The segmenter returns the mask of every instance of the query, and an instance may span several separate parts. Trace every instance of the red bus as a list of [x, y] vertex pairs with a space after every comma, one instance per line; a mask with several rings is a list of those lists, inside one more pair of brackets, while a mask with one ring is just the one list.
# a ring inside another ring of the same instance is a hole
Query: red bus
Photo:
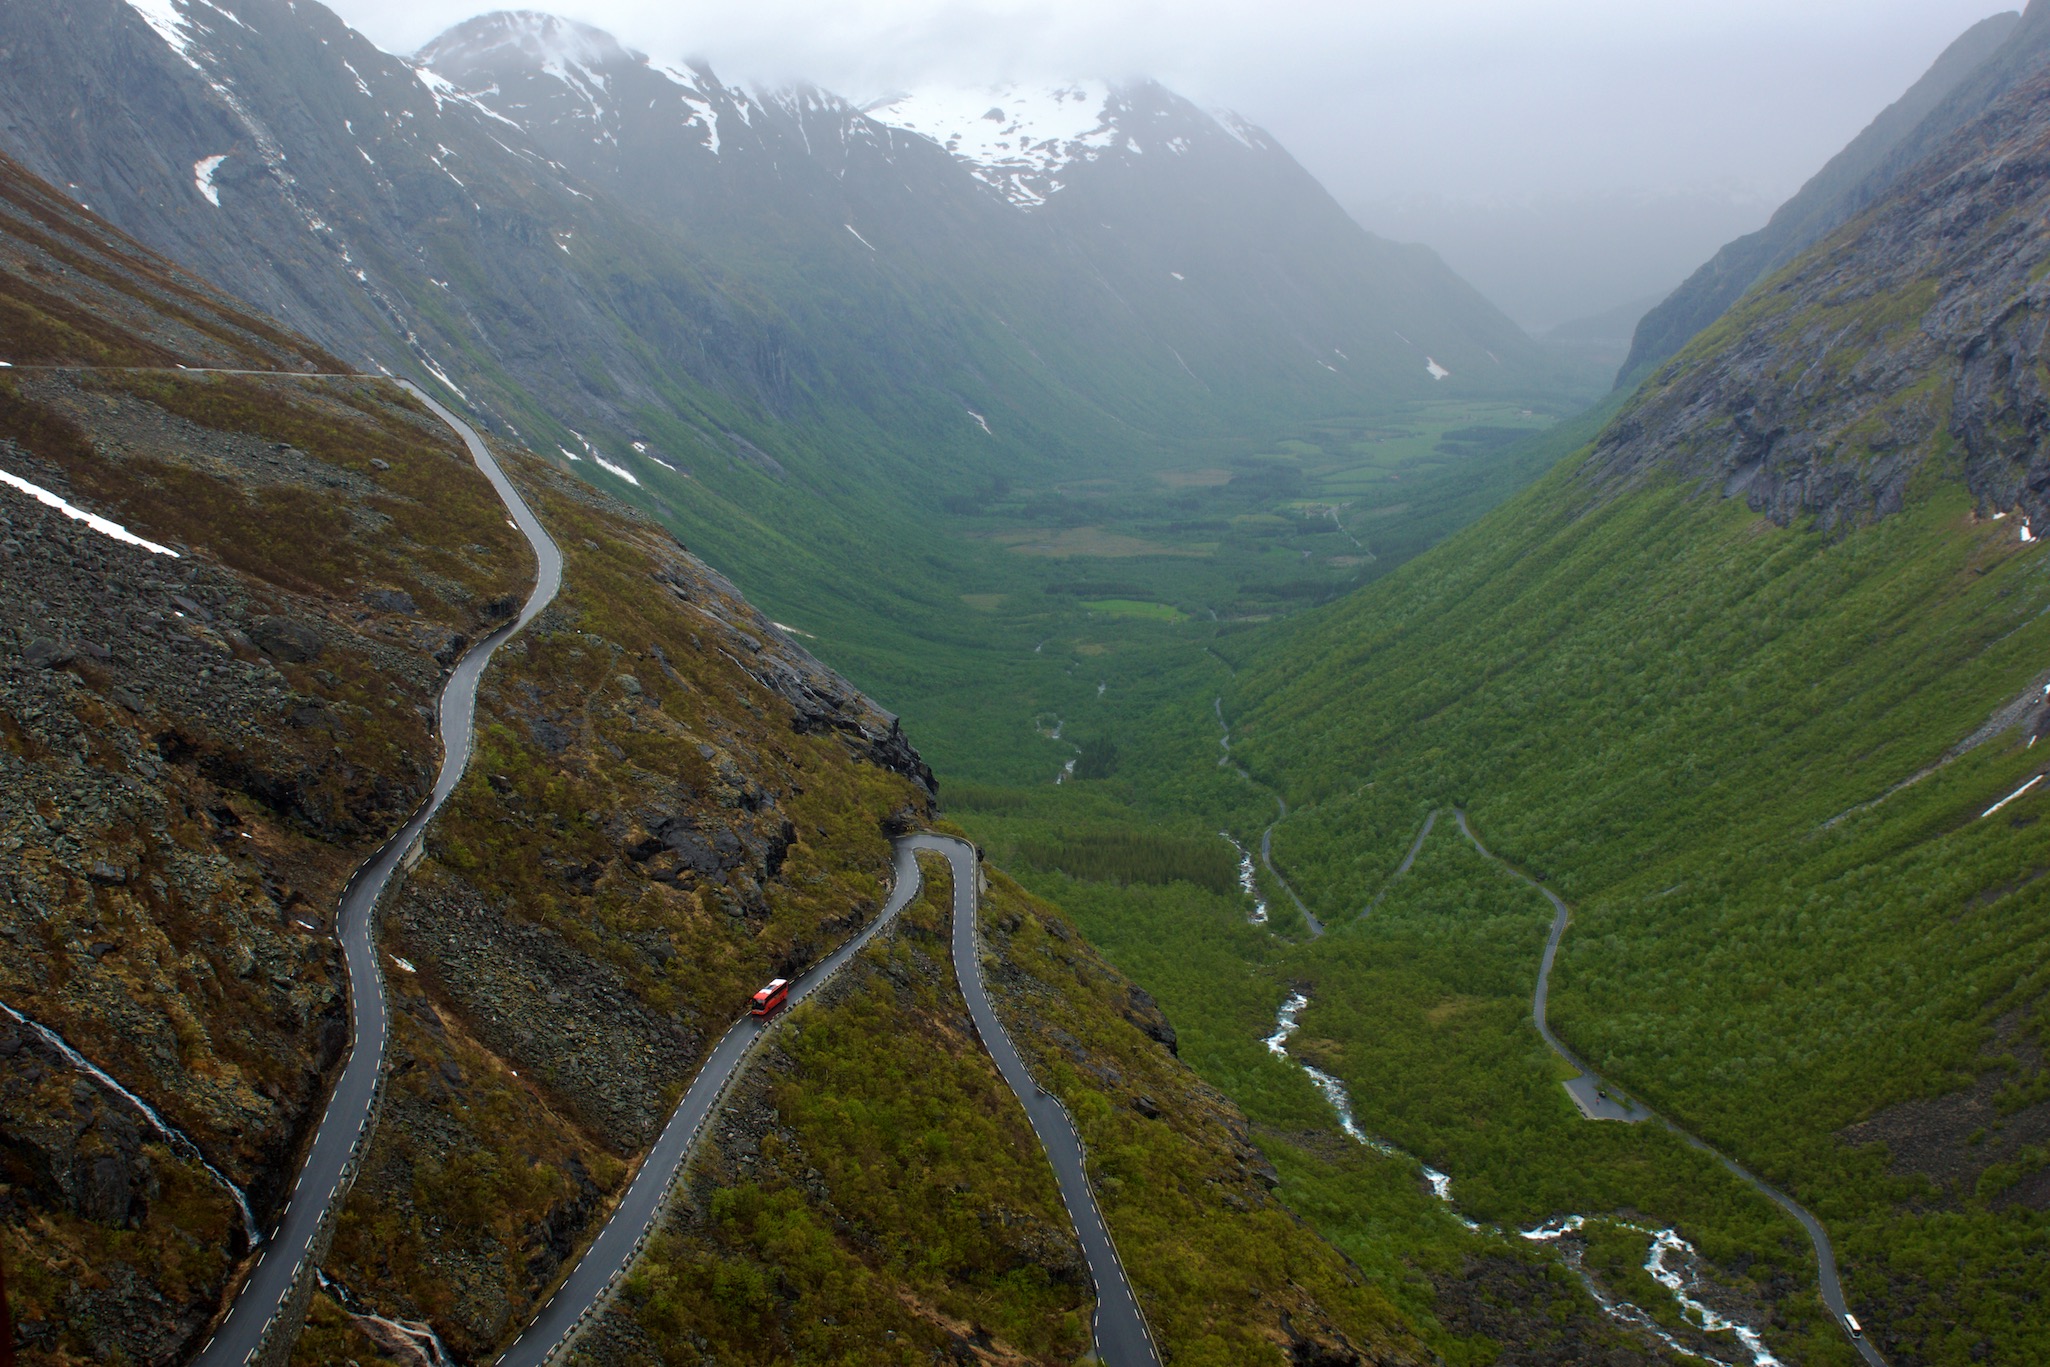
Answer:
[[753, 995], [750, 1011], [752, 1015], [758, 1017], [767, 1017], [772, 1015], [787, 1003], [788, 980], [777, 978]]

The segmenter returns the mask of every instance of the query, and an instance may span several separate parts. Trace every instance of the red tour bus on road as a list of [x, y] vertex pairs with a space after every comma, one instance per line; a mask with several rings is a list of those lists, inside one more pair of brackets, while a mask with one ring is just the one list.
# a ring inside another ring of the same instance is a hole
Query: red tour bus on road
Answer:
[[778, 978], [753, 995], [751, 1013], [755, 1017], [770, 1017], [787, 1003], [788, 980]]

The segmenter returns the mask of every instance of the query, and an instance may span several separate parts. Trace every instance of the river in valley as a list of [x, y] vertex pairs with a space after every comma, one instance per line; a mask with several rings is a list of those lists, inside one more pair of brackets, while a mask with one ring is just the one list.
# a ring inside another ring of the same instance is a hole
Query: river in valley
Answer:
[[[1699, 1258], [1695, 1247], [1671, 1228], [1655, 1229], [1616, 1219], [1575, 1214], [1558, 1218], [1516, 1234], [1528, 1242], [1557, 1246], [1564, 1261], [1611, 1320], [1649, 1335], [1672, 1352], [1719, 1367], [1784, 1367], [1754, 1328], [1719, 1313], [1692, 1293], [1699, 1288]], [[1642, 1308], [1607, 1291], [1586, 1265], [1584, 1232], [1591, 1223], [1631, 1231], [1648, 1239], [1648, 1252], [1642, 1268], [1672, 1295], [1683, 1319], [1704, 1335], [1730, 1334], [1744, 1350], [1741, 1359], [1735, 1362], [1687, 1346]], [[1336, 1076], [1292, 1056], [1287, 1047], [1311, 1001], [1305, 991], [1293, 990], [1277, 1011], [1275, 1031], [1263, 1040], [1270, 1054], [1301, 1069], [1333, 1110], [1344, 1133], [1355, 1142], [1389, 1158], [1416, 1165], [1433, 1195], [1470, 1231], [1505, 1238], [1502, 1229], [1482, 1225], [1459, 1212], [1452, 1193], [1452, 1177], [1385, 1140], [1370, 1135], [1358, 1123], [1347, 1087]]]

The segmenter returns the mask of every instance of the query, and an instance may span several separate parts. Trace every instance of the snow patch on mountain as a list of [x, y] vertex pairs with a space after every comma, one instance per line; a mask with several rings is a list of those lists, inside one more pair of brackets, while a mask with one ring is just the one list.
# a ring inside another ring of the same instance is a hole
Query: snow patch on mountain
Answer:
[[170, 48], [194, 68], [199, 70], [199, 62], [195, 50], [197, 46], [197, 28], [181, 8], [177, 0], [126, 0], [129, 5], [159, 36]]
[[[439, 114], [446, 103], [455, 103], [474, 110], [508, 127], [521, 129], [519, 124], [492, 109], [477, 96], [462, 90], [453, 83], [427, 66], [411, 64], [410, 69], [434, 101], [436, 113]], [[488, 94], [496, 91], [481, 92]]]
[[1062, 188], [1061, 174], [1075, 163], [1093, 161], [1120, 142], [1122, 135], [1115, 124], [1112, 90], [1101, 82], [1084, 82], [1060, 86], [934, 87], [878, 102], [862, 111], [885, 127], [922, 136], [950, 152], [983, 181], [1022, 209], [1036, 208]]
[[694, 73], [676, 67], [663, 65], [651, 68], [678, 88], [682, 101], [693, 113], [688, 123], [702, 126], [705, 130], [704, 144], [714, 156], [718, 156], [722, 144], [716, 107], [706, 93]]
[[199, 193], [215, 207], [220, 207], [221, 202], [218, 189], [214, 182], [215, 173], [227, 158], [225, 153], [204, 158], [195, 163], [193, 169], [195, 186]]
[[125, 0], [129, 7], [147, 23], [172, 50], [196, 70], [201, 70], [198, 38], [209, 27], [191, 13], [196, 8], [201, 8], [247, 30], [249, 26], [230, 10], [212, 0]]
[[175, 559], [180, 557], [178, 552], [135, 535], [119, 524], [73, 505], [61, 496], [1, 469], [0, 484], [11, 488], [73, 520], [82, 522], [100, 534], [155, 554], [162, 555]]
[[1225, 108], [1215, 108], [1210, 111], [1212, 117], [1222, 129], [1238, 142], [1256, 151], [1265, 150], [1272, 144], [1266, 132], [1236, 112]]
[[342, 65], [351, 77], [356, 88], [366, 99], [375, 100], [374, 93], [360, 72], [349, 62], [343, 61]]

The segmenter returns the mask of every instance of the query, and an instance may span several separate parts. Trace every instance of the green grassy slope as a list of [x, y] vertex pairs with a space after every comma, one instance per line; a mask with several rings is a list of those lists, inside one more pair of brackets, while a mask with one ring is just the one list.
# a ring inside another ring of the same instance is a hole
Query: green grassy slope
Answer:
[[[1244, 755], [1304, 806], [1276, 843], [1326, 919], [1355, 917], [1394, 869], [1430, 807], [1464, 802], [1507, 856], [1542, 873], [1579, 908], [1553, 989], [1555, 1026], [1600, 1069], [1793, 1190], [1837, 1229], [1855, 1294], [1901, 1343], [1938, 1361], [1974, 1341], [2040, 1346], [2046, 1326], [2026, 1310], [2040, 1287], [2021, 1259], [2050, 1231], [2038, 1204], [2009, 1194], [2043, 1165], [2034, 1070], [2003, 1041], [2033, 1035], [2044, 988], [2038, 946], [2050, 923], [2036, 792], [1989, 818], [1979, 814], [2043, 768], [2018, 731], [1996, 737], [1886, 800], [2037, 680], [2050, 649], [2050, 570], [2008, 523], [1974, 520], [1967, 496], [1933, 470], [1911, 511], [1835, 541], [1667, 486], [1581, 513], [1587, 489], [1567, 471], [1293, 642], [1247, 675]], [[1951, 1149], [1936, 1183], [1843, 1133], [1900, 1102], [1967, 1089], [1982, 1075], [2005, 1085], [1981, 1139], [1926, 1124], [1895, 1145]], [[1345, 958], [1351, 939], [1393, 935], [1372, 923], [1315, 950], [1319, 962]], [[1352, 1027], [1384, 1035], [1387, 1002]], [[1534, 964], [1539, 933], [1500, 962]]]
[[[1701, 1251], [1709, 1303], [1759, 1329], [1784, 1361], [1849, 1361], [1815, 1296], [1811, 1255], [1791, 1221], [1660, 1131], [1581, 1122], [1527, 1016], [1549, 911], [1531, 890], [1492, 871], [1442, 822], [1405, 879], [1388, 882], [1430, 809], [1464, 804], [1491, 847], [1547, 878], [1576, 908], [1552, 990], [1553, 1024], [1607, 1076], [1797, 1194], [1836, 1235], [1853, 1303], [1899, 1360], [1966, 1361], [1980, 1342], [2006, 1355], [2036, 1348], [2046, 1115], [2035, 1049], [2046, 928], [2039, 790], [1981, 818], [2045, 764], [2014, 729], [1941, 763], [2050, 664], [2050, 567], [2010, 520], [1976, 517], [1950, 457], [1933, 453], [1903, 513], [1836, 538], [1667, 482], [1599, 500], [1575, 461], [1441, 547], [1335, 606], [1250, 633], [1217, 633], [1146, 681], [1127, 673], [1075, 725], [1116, 734], [1121, 761], [1111, 777], [1054, 790], [961, 789], [954, 804], [996, 858], [1030, 873], [1176, 1020], [1188, 1059], [1249, 1111], [1285, 1180], [1281, 1194], [1443, 1333], [1439, 1350], [1484, 1361], [1488, 1336], [1446, 1269], [1519, 1256], [1515, 1240], [1468, 1235], [1433, 1213], [1411, 1167], [1336, 1143], [1333, 1115], [1300, 1074], [1260, 1046], [1284, 997], [1302, 989], [1313, 1001], [1290, 1051], [1346, 1083], [1361, 1127], [1451, 1174], [1460, 1213], [1507, 1229], [1575, 1213], [1677, 1230]], [[1222, 823], [1251, 846], [1275, 809], [1260, 787], [1219, 768], [1213, 690], [1235, 726], [1235, 757], [1295, 808], [1276, 829], [1275, 860], [1333, 929], [1309, 943], [1270, 879], [1271, 928], [1245, 924], [1246, 900], [1222, 890], [1199, 842]], [[1646, 1239], [1612, 1225], [1583, 1255], [1603, 1285], [1679, 1329], [1672, 1298], [1645, 1284]], [[1170, 883], [1157, 852], [1184, 842]]]
[[[1579, 909], [1554, 981], [1553, 1022], [1597, 1067], [1798, 1193], [1836, 1227], [1859, 1302], [1909, 1311], [1902, 1341], [1955, 1317], [2013, 1345], [2013, 1296], [2035, 1283], [2020, 1266], [1982, 1275], [1971, 1250], [2043, 1248], [2042, 1212], [2001, 1198], [2002, 1187], [2043, 1162], [2036, 1147], [1979, 1144], [1978, 1172], [1940, 1186], [1888, 1167], [1888, 1153], [1847, 1143], [1842, 1131], [1898, 1102], [1961, 1088], [1990, 1071], [2018, 1082], [1997, 1111], [2026, 1111], [2032, 1069], [2001, 1069], [1994, 1025], [2041, 1006], [2040, 939], [2050, 925], [2036, 792], [1989, 819], [1979, 814], [2043, 767], [2012, 731], [1865, 811], [1856, 808], [1922, 771], [2035, 680], [2050, 649], [2050, 572], [2004, 523], [1973, 523], [1963, 493], [1936, 487], [1915, 510], [1836, 543], [1665, 487], [1574, 517], [1585, 492], [1565, 473], [1373, 594], [1372, 613], [1348, 613], [1291, 642], [1291, 656], [1246, 677], [1246, 755], [1303, 803], [1277, 836], [1277, 855], [1328, 921], [1355, 916], [1380, 889], [1432, 805], [1465, 802], [1504, 854], [1545, 875]], [[1344, 959], [1350, 934], [1312, 952], [1317, 962]], [[1983, 1176], [1997, 1153], [2022, 1169]], [[1957, 1257], [1971, 1275], [1936, 1270]]]
[[[1776, 1210], [1658, 1129], [1581, 1121], [1528, 1017], [1549, 910], [1441, 823], [1402, 879], [1392, 877], [1431, 811], [1465, 807], [1490, 846], [1558, 891], [1575, 909], [1552, 983], [1552, 1025], [1606, 1077], [1795, 1195], [1831, 1228], [1852, 1305], [1893, 1362], [2033, 1361], [2050, 1349], [2043, 1262], [2050, 1236], [2050, 1077], [2041, 1066], [2050, 906], [2041, 826], [2050, 724], [2050, 566], [2026, 519], [2045, 522], [2042, 206], [2050, 127], [2042, 82], [1995, 109], [1884, 202], [1753, 293], [1539, 483], [1450, 540], [1338, 602], [1278, 623], [1214, 632], [1208, 660], [1112, 677], [1099, 712], [1071, 712], [1072, 735], [1112, 734], [1119, 764], [1057, 796], [964, 792], [978, 837], [1029, 869], [1177, 1019], [1193, 1059], [1284, 1146], [1316, 1124], [1283, 1194], [1393, 1285], [1409, 1285], [1459, 1353], [1495, 1337], [1441, 1271], [1542, 1221], [1587, 1216], [1581, 1240], [1556, 1246], [1597, 1285], [1684, 1339], [1680, 1307], [1645, 1275], [1657, 1229], [1691, 1243], [1690, 1293], [1750, 1326], [1783, 1362], [1851, 1362], [1854, 1349], [1822, 1312], [1806, 1241]], [[1275, 879], [1257, 875], [1273, 919], [1248, 926], [1250, 900], [1149, 877], [1140, 836], [1228, 828], [1249, 846], [1278, 811], [1272, 857], [1330, 931], [1311, 941]], [[1345, 1089], [1359, 1130], [1445, 1172], [1477, 1242], [1419, 1224], [1385, 1183], [1351, 1182], [1331, 1109], [1292, 1068], [1312, 1063]], [[1083, 867], [1062, 849], [1106, 817], [1130, 826], [1122, 865]], [[1260, 1046], [1282, 1001], [1307, 997], [1283, 1060]], [[1219, 767], [1213, 695], [1247, 776]]]

